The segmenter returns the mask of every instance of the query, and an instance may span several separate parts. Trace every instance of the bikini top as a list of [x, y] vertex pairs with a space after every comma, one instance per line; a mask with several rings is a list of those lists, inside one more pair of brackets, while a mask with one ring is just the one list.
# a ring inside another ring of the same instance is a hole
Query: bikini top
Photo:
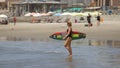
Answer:
[[[72, 37], [72, 27], [71, 30], [67, 37]], [[67, 33], [68, 31], [70, 29], [67, 29]]]

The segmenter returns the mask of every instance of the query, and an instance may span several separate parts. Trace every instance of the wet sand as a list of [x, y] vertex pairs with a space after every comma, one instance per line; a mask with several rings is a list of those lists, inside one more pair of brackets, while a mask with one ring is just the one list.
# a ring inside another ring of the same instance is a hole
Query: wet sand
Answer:
[[120, 68], [120, 49], [115, 47], [112, 47], [108, 45], [104, 46], [105, 45], [99, 46], [89, 46], [84, 44], [84, 45], [80, 43], [73, 43], [72, 45], [73, 53], [73, 57], [69, 57], [67, 56], [68, 54], [66, 50], [63, 45], [63, 43], [62, 41], [46, 42], [42, 42], [20, 41], [0, 41], [0, 68], [62, 68], [60, 67], [65, 68]]

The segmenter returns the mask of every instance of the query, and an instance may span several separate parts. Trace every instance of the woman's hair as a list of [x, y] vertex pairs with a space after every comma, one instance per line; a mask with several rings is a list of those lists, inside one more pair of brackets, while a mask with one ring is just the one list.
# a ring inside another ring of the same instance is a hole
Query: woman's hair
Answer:
[[67, 24], [68, 26], [72, 26], [72, 23], [68, 21]]

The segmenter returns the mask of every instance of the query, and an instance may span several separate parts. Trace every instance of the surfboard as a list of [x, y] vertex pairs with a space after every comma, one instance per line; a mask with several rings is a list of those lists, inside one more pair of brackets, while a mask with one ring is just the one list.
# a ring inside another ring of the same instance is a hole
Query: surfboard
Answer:
[[[72, 31], [72, 40], [82, 39], [86, 38], [86, 34], [81, 32], [76, 31]], [[51, 35], [49, 37], [56, 40], [63, 40], [63, 37], [68, 33], [66, 32], [56, 32]]]

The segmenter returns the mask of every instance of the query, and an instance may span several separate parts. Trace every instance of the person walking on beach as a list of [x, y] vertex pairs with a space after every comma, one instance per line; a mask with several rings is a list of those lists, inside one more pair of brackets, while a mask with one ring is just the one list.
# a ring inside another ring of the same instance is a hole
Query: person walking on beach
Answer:
[[91, 19], [91, 15], [89, 13], [87, 17], [88, 25], [88, 26], [92, 26]]
[[72, 36], [72, 23], [68, 21], [67, 22], [67, 27], [68, 25], [67, 33], [65, 37], [62, 39], [65, 39], [64, 47], [68, 50], [69, 54], [69, 56], [72, 56], [72, 50], [71, 46]]
[[14, 16], [13, 20], [14, 22], [14, 27], [16, 24], [16, 16]]
[[13, 19], [14, 27], [13, 25], [12, 30], [14, 30], [16, 23], [16, 16], [14, 16]]
[[101, 25], [100, 24], [100, 15], [98, 13], [97, 20], [97, 26]]

